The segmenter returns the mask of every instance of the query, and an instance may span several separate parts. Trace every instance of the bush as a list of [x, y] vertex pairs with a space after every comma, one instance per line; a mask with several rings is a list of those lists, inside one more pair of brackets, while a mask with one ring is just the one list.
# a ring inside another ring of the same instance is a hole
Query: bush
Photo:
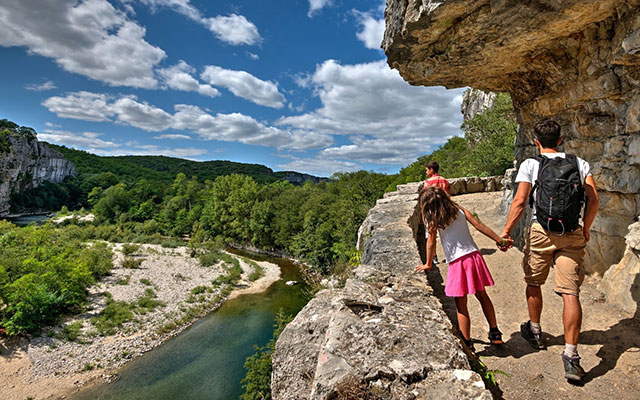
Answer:
[[122, 247], [122, 253], [126, 256], [128, 256], [136, 253], [140, 248], [140, 246], [138, 245], [128, 243], [124, 243]]
[[271, 399], [272, 354], [275, 348], [275, 344], [279, 336], [286, 326], [294, 317], [290, 315], [285, 315], [281, 308], [275, 318], [274, 329], [271, 340], [263, 347], [254, 346], [255, 353], [245, 360], [244, 367], [247, 371], [246, 375], [241, 381], [244, 392], [240, 397], [241, 400], [252, 400]]
[[97, 317], [93, 317], [91, 321], [94, 324], [100, 335], [105, 336], [111, 335], [115, 333], [117, 329], [127, 322], [133, 320], [133, 315], [130, 304], [122, 301], [115, 301], [108, 297], [106, 306]]
[[120, 265], [124, 268], [133, 269], [138, 269], [144, 260], [132, 257], [125, 257]]
[[62, 332], [64, 339], [71, 341], [76, 341], [82, 332], [83, 325], [82, 321], [75, 321], [65, 325]]

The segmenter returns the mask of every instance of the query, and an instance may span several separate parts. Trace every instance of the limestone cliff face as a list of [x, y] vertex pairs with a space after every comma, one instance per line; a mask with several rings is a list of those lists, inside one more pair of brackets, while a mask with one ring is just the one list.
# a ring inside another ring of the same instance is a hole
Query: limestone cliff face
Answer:
[[516, 141], [516, 159], [518, 163], [535, 154], [532, 125], [541, 117], [552, 117], [562, 125], [564, 138], [563, 150], [579, 155], [589, 162], [601, 196], [600, 210], [593, 227], [591, 240], [588, 246], [586, 264], [589, 272], [602, 273], [622, 257], [629, 225], [640, 212], [640, 15], [640, 0], [535, 0], [526, 2], [511, 0], [387, 0], [386, 27], [383, 45], [390, 66], [398, 70], [405, 80], [414, 85], [443, 85], [449, 88], [467, 86], [489, 91], [505, 91], [511, 93], [520, 126]]
[[57, 183], [62, 181], [66, 176], [75, 175], [74, 165], [63, 157], [63, 155], [31, 136], [26, 136], [19, 134], [14, 130], [7, 129], [2, 133], [3, 149], [0, 153], [0, 217], [9, 214], [9, 200], [12, 192], [18, 192], [38, 186], [44, 182], [49, 181]]
[[473, 119], [474, 116], [481, 113], [492, 106], [495, 98], [496, 94], [492, 92], [486, 92], [472, 88], [464, 92], [461, 107], [462, 114], [465, 121]]

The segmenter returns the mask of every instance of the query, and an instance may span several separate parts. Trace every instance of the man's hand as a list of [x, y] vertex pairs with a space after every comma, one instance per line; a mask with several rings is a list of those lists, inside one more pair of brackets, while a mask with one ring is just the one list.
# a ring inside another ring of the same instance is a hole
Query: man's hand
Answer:
[[415, 271], [418, 272], [426, 271], [430, 271], [432, 267], [431, 265], [423, 264], [424, 265], [419, 265], [415, 267]]
[[590, 239], [590, 230], [585, 227], [583, 227], [583, 233], [585, 240], [585, 242], [588, 242]]
[[507, 235], [507, 237], [501, 236], [502, 240], [501, 242], [497, 242], [496, 244], [499, 249], [504, 252], [505, 252], [512, 247], [513, 247], [513, 239]]

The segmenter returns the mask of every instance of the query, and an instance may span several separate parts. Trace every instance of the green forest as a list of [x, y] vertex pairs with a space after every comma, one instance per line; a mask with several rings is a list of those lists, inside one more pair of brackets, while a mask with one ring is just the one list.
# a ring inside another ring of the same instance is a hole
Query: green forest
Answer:
[[[111, 265], [110, 249], [99, 242], [163, 243], [171, 242], [194, 246], [213, 241], [234, 245], [251, 245], [264, 250], [283, 252], [304, 261], [315, 275], [345, 274], [360, 257], [355, 247], [357, 231], [370, 209], [385, 192], [395, 190], [395, 185], [425, 179], [424, 163], [433, 160], [440, 162], [442, 175], [448, 178], [473, 175], [499, 175], [512, 165], [516, 124], [509, 95], [499, 94], [493, 107], [463, 124], [464, 137], [454, 137], [430, 154], [422, 156], [396, 174], [388, 175], [367, 171], [336, 173], [330, 179], [316, 183], [309, 181], [300, 186], [281, 180], [280, 175], [263, 166], [220, 161], [197, 162], [166, 157], [102, 157], [80, 151], [51, 145], [76, 164], [77, 177], [70, 177], [60, 184], [48, 183], [32, 190], [12, 195], [13, 210], [59, 210], [59, 214], [92, 212], [96, 217], [94, 222], [80, 222], [73, 217], [60, 224], [48, 223], [41, 227], [19, 228], [5, 221], [0, 225], [0, 325], [11, 335], [39, 332], [42, 327], [55, 323], [65, 313], [78, 312], [86, 301], [87, 287], [109, 272]], [[2, 119], [0, 131], [10, 134], [35, 131]]]

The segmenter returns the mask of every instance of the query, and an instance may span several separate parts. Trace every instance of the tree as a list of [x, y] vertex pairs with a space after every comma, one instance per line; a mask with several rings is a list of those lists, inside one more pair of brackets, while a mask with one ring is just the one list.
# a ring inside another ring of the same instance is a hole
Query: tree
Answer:
[[240, 397], [241, 400], [256, 400], [271, 399], [271, 384], [272, 362], [272, 355], [275, 348], [276, 341], [286, 326], [294, 317], [285, 314], [281, 308], [275, 318], [273, 335], [270, 341], [263, 347], [253, 346], [256, 352], [245, 360], [244, 367], [247, 371], [246, 376], [241, 380], [242, 386], [245, 391]]

